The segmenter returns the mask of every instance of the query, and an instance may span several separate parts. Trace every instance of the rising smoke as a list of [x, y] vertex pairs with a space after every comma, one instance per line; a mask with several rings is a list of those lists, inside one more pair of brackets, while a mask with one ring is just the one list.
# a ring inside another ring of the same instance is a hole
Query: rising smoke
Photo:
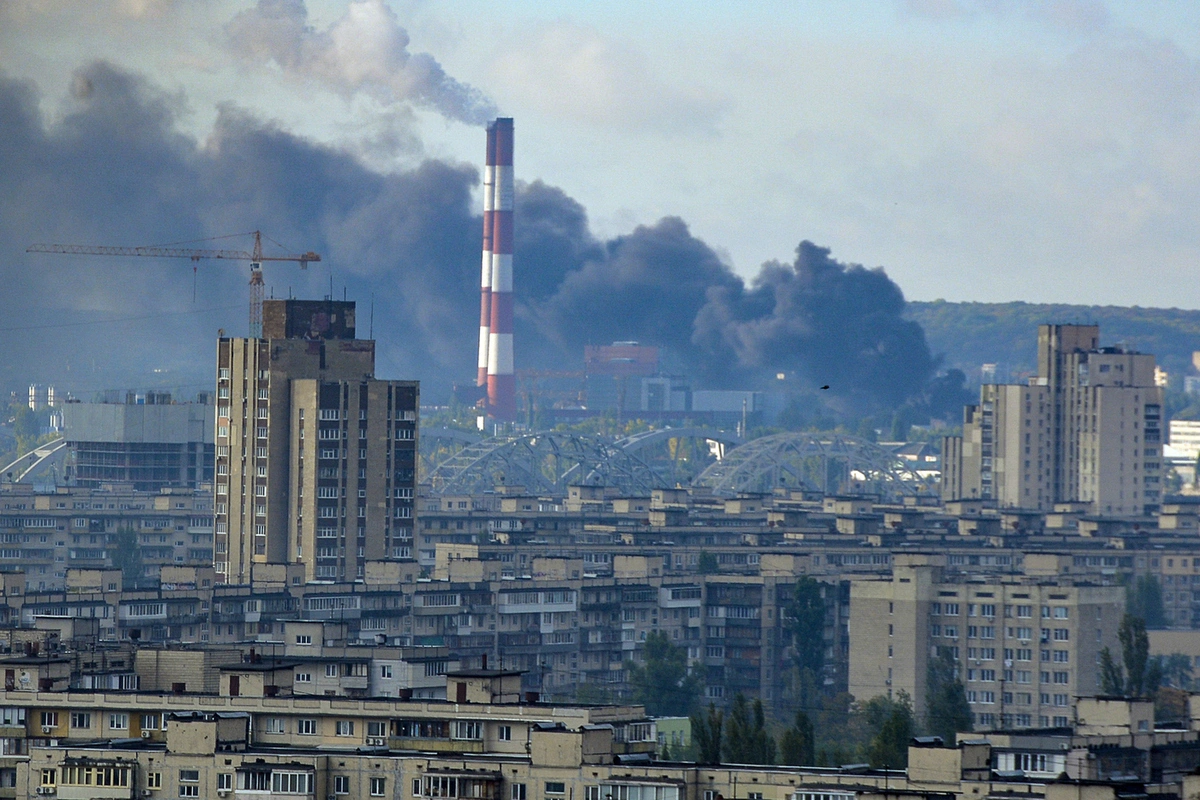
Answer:
[[307, 8], [303, 0], [260, 0], [254, 8], [238, 13], [225, 27], [231, 54], [254, 63], [272, 63], [292, 79], [313, 81], [347, 96], [363, 91], [386, 105], [404, 100], [436, 111], [449, 118], [480, 125], [495, 114], [495, 108], [481, 92], [450, 77], [430, 54], [409, 52], [409, 34], [399, 25], [395, 13], [380, 0], [360, 0], [350, 3], [344, 15], [322, 32], [309, 25]]
[[[267, 281], [275, 295], [321, 296], [344, 287], [360, 304], [360, 331], [366, 336], [372, 296], [381, 377], [419, 377], [429, 402], [442, 402], [453, 383], [474, 375], [481, 223], [472, 201], [479, 169], [429, 159], [416, 169], [383, 174], [343, 150], [313, 143], [229, 106], [222, 108], [212, 134], [202, 143], [177, 132], [176, 120], [183, 101], [107, 63], [81, 69], [70, 111], [51, 125], [42, 120], [34, 87], [0, 77], [0, 276], [7, 289], [9, 320], [0, 335], [5, 350], [0, 383], [13, 390], [29, 380], [56, 382], [88, 398], [87, 390], [145, 384], [208, 386], [216, 328], [240, 335], [245, 329], [245, 273], [219, 261], [201, 266], [193, 303], [190, 263], [24, 255], [24, 246], [37, 241], [143, 244], [178, 241], [260, 227], [295, 250], [316, 249], [325, 260], [303, 275], [291, 265], [268, 266]], [[749, 286], [678, 218], [666, 218], [605, 242], [591, 235], [585, 208], [558, 189], [538, 181], [518, 186], [515, 254], [517, 367], [579, 369], [584, 345], [631, 339], [659, 345], [704, 386], [749, 388], [770, 385], [779, 371], [794, 376], [793, 386], [830, 384], [834, 394], [878, 404], [898, 403], [925, 385], [934, 365], [919, 327], [902, 319], [903, 296], [882, 271], [838, 264], [823, 249], [803, 242], [793, 265], [767, 264]], [[157, 313], [167, 315], [102, 326], [46, 327]]]

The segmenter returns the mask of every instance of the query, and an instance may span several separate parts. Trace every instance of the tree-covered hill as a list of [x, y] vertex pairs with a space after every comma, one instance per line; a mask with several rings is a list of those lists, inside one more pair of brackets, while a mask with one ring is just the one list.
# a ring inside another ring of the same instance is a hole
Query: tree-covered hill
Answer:
[[1156, 355], [1158, 363], [1176, 377], [1191, 371], [1192, 352], [1200, 349], [1200, 310], [1028, 303], [959, 303], [939, 300], [931, 302], [908, 302], [906, 315], [923, 326], [931, 351], [944, 357], [943, 366], [962, 369], [971, 383], [978, 383], [982, 363], [995, 363], [1014, 378], [1036, 371], [1037, 325], [1047, 323], [1074, 323], [1099, 324], [1102, 345], [1121, 344], [1131, 349]]

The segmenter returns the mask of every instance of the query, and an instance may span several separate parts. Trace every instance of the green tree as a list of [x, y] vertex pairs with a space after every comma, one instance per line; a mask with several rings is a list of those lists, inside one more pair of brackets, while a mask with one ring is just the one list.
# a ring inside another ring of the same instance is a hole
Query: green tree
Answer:
[[815, 742], [813, 724], [804, 711], [799, 711], [792, 726], [785, 730], [780, 739], [779, 745], [780, 763], [791, 766], [806, 766], [815, 764]]
[[717, 559], [714, 554], [702, 550], [699, 555], [698, 570], [699, 574], [704, 575], [713, 574], [717, 573], [719, 568]]
[[714, 705], [710, 703], [707, 712], [696, 712], [690, 717], [692, 745], [695, 749], [697, 763], [708, 765], [720, 764], [723, 745], [724, 713], [716, 709]]
[[775, 741], [766, 730], [764, 709], [761, 700], [756, 698], [751, 705], [743, 694], [738, 693], [735, 697], [726, 720], [724, 752], [727, 761], [732, 763], [753, 764], [773, 764], [775, 759]]
[[785, 609], [785, 624], [791, 635], [797, 667], [819, 677], [823, 674], [826, 648], [825, 639], [826, 606], [822, 582], [806, 575], [797, 581], [793, 588], [792, 596]]
[[694, 709], [702, 687], [702, 680], [699, 674], [688, 667], [686, 650], [673, 645], [665, 632], [654, 631], [648, 635], [643, 650], [643, 664], [627, 662], [626, 668], [630, 674], [629, 681], [633, 689], [635, 702], [642, 704], [650, 716], [686, 716]]
[[972, 716], [965, 689], [958, 677], [956, 665], [948, 648], [939, 648], [938, 656], [930, 661], [927, 672], [926, 707], [925, 727], [930, 734], [940, 736], [947, 745], [954, 746], [956, 733], [970, 731], [972, 727]]
[[1180, 653], [1173, 653], [1169, 655], [1156, 657], [1159, 671], [1162, 676], [1162, 684], [1178, 689], [1190, 690], [1192, 683], [1192, 660], [1188, 655]]
[[1121, 644], [1126, 676], [1126, 695], [1133, 697], [1151, 696], [1157, 689], [1161, 681], [1161, 674], [1157, 661], [1153, 662], [1149, 659], [1149, 646], [1145, 620], [1141, 618], [1126, 614], [1123, 618], [1118, 631], [1118, 638]]
[[1143, 574], [1136, 579], [1133, 584], [1126, 587], [1126, 614], [1142, 618], [1145, 627], [1151, 629], [1160, 629], [1166, 627], [1166, 623], [1161, 586], [1156, 576], [1149, 574]]
[[613, 700], [610, 691], [594, 683], [581, 683], [577, 685], [575, 696], [575, 702], [584, 706], [605, 705], [612, 704]]
[[1109, 647], [1104, 647], [1100, 653], [1101, 690], [1104, 695], [1113, 696], [1125, 696], [1125, 685], [1124, 672], [1122, 668], [1113, 657]]
[[[914, 734], [914, 721], [911, 703], [906, 693], [902, 693], [897, 701], [887, 701], [886, 714], [878, 728], [878, 732], [871, 740], [867, 750], [868, 761], [872, 767], [898, 769], [907, 767], [908, 745]], [[879, 707], [881, 712], [885, 707]]]
[[797, 581], [792, 590], [792, 597], [785, 607], [785, 628], [790, 633], [793, 651], [794, 671], [791, 681], [792, 698], [802, 710], [812, 707], [817, 695], [824, 689], [825, 639], [826, 604], [823, 583], [805, 575]]
[[1104, 648], [1100, 654], [1102, 692], [1106, 694], [1129, 697], [1149, 697], [1155, 694], [1162, 680], [1162, 665], [1159, 659], [1150, 659], [1149, 646], [1145, 623], [1142, 618], [1127, 613], [1123, 617], [1118, 630], [1118, 639], [1121, 645], [1122, 663], [1118, 666], [1109, 648]]
[[143, 563], [136, 533], [131, 525], [127, 523], [119, 526], [115, 539], [115, 548], [111, 557], [113, 567], [121, 570], [123, 586], [127, 589], [136, 587], [140, 581], [143, 573]]

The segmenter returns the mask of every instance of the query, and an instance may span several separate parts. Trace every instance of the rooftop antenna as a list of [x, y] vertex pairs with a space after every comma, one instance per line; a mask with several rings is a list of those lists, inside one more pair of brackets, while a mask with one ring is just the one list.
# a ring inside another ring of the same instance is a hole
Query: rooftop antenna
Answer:
[[374, 294], [372, 291], [371, 296], [370, 304], [369, 327], [369, 336], [368, 338], [373, 340], [373, 323], [374, 301]]

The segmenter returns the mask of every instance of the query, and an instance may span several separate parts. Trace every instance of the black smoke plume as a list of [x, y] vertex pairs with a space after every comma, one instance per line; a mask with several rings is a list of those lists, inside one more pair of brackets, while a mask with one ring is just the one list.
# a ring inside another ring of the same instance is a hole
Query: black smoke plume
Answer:
[[[0, 77], [0, 279], [5, 281], [7, 321], [0, 325], [0, 385], [12, 391], [31, 381], [51, 382], [88, 400], [95, 390], [150, 385], [198, 390], [211, 384], [214, 337], [219, 327], [239, 336], [246, 330], [246, 266], [214, 261], [197, 266], [194, 301], [190, 262], [24, 254], [31, 242], [146, 244], [173, 242], [260, 228], [295, 251], [317, 249], [324, 261], [301, 274], [293, 265], [267, 265], [267, 282], [274, 294], [315, 297], [346, 292], [360, 303], [360, 335], [370, 328], [380, 342], [378, 372], [383, 377], [420, 378], [428, 402], [443, 402], [454, 381], [470, 380], [475, 367], [481, 227], [472, 199], [478, 168], [429, 160], [416, 169], [384, 173], [370, 168], [347, 152], [304, 139], [230, 106], [221, 108], [213, 133], [202, 142], [179, 133], [176, 122], [183, 100], [107, 63], [95, 63], [78, 72], [75, 95], [57, 122], [42, 119], [34, 86]], [[605, 242], [591, 235], [585, 208], [558, 189], [538, 181], [518, 186], [516, 213], [516, 354], [518, 368], [581, 368], [583, 346], [632, 339], [659, 346], [701, 387], [768, 388], [783, 371], [791, 388], [829, 384], [832, 394], [873, 404], [894, 404], [922, 389], [934, 368], [921, 329], [901, 319], [903, 295], [882, 271], [838, 264], [826, 251], [804, 242], [793, 265], [767, 264], [749, 286], [679, 219], [669, 217]]]

